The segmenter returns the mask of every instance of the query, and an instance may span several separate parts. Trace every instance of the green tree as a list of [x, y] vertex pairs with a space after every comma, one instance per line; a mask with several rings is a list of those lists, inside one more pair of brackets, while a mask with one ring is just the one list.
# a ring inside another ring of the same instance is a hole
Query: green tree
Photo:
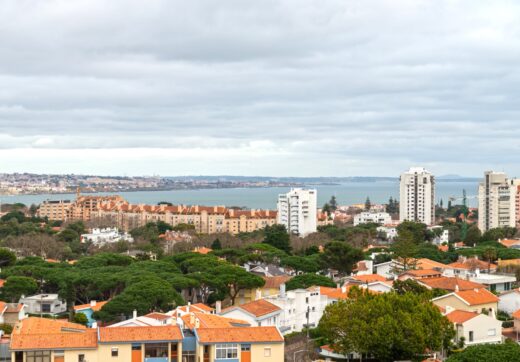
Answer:
[[305, 289], [313, 286], [336, 287], [336, 284], [329, 278], [325, 276], [311, 273], [304, 274], [298, 275], [289, 280], [286, 284], [286, 289], [288, 290], [301, 289]]
[[4, 215], [0, 218], [0, 221], [5, 222], [13, 220], [13, 219], [20, 223], [24, 222], [26, 218], [25, 217], [24, 213], [20, 211], [11, 211]]
[[323, 252], [320, 256], [321, 262], [324, 267], [333, 269], [346, 274], [351, 274], [353, 267], [358, 261], [363, 260], [364, 256], [362, 250], [353, 247], [343, 242], [335, 241], [326, 244]]
[[12, 302], [17, 302], [22, 295], [28, 296], [34, 294], [38, 290], [38, 286], [36, 280], [30, 277], [20, 276], [9, 276], [6, 280], [4, 285], [1, 290], [3, 297]]
[[488, 273], [490, 272], [491, 264], [497, 257], [497, 253], [496, 248], [491, 247], [487, 247], [483, 250], [482, 255], [483, 259], [487, 261], [488, 263]]
[[392, 250], [394, 254], [399, 260], [402, 267], [398, 267], [399, 271], [404, 271], [415, 268], [415, 260], [418, 250], [418, 248], [413, 235], [410, 231], [406, 230], [402, 230], [399, 234], [392, 246]]
[[475, 225], [472, 225], [468, 228], [466, 237], [464, 241], [464, 244], [468, 246], [473, 246], [481, 240], [482, 236], [482, 234], [479, 228]]
[[16, 255], [12, 252], [9, 250], [5, 248], [0, 248], [0, 268], [3, 267], [7, 267], [15, 264], [16, 260]]
[[282, 266], [291, 268], [298, 272], [313, 273], [317, 272], [321, 269], [319, 261], [316, 257], [312, 256], [308, 257], [294, 256], [289, 256], [282, 259], [281, 264]]
[[430, 240], [433, 235], [429, 233], [428, 229], [426, 224], [417, 222], [409, 221], [404, 221], [398, 225], [397, 229], [398, 235], [404, 232], [410, 233], [412, 237], [414, 242], [417, 244], [424, 242], [426, 240]]
[[516, 343], [512, 341], [507, 341], [503, 344], [485, 344], [468, 347], [462, 351], [454, 354], [449, 357], [445, 362], [505, 362], [503, 361], [512, 362], [520, 362], [520, 346]]
[[248, 289], [254, 289], [262, 287], [265, 283], [265, 280], [260, 277], [246, 271], [240, 267], [232, 265], [222, 265], [212, 270], [219, 283], [227, 287], [227, 293], [231, 300], [231, 304], [234, 305], [236, 297], [240, 292], [241, 290]]
[[425, 300], [420, 296], [409, 293], [401, 295], [394, 293], [387, 293], [379, 295], [373, 295], [366, 293], [359, 293], [355, 298], [333, 304], [327, 307], [321, 320], [319, 326], [335, 350], [343, 355], [354, 351], [359, 353], [372, 355], [379, 361], [389, 361], [415, 359], [427, 351], [435, 351], [448, 346], [455, 333], [452, 325], [431, 302]]
[[211, 247], [211, 249], [214, 250], [221, 250], [222, 248], [221, 242], [220, 242], [219, 238], [217, 238], [212, 242]]
[[367, 196], [365, 203], [365, 211], [370, 211], [371, 207], [371, 202], [369, 197]]
[[285, 226], [285, 225], [276, 224], [274, 225], [265, 227], [264, 232], [265, 237], [263, 242], [267, 244], [271, 245], [290, 254], [291, 252], [290, 240], [289, 235]]
[[337, 203], [336, 196], [332, 195], [330, 199], [328, 205], [329, 203], [330, 209], [332, 212], [336, 211], [338, 206]]
[[86, 325], [88, 324], [88, 319], [86, 315], [83, 313], [79, 312], [74, 314], [73, 322], [76, 323], [87, 326]]

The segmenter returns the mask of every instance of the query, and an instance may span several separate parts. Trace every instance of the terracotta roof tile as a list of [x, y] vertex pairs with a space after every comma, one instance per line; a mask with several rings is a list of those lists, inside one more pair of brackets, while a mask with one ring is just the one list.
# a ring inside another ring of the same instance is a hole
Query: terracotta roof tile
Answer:
[[292, 279], [292, 276], [282, 275], [278, 276], [266, 277], [264, 276], [262, 277], [265, 281], [264, 289], [277, 289], [283, 284]]
[[284, 339], [276, 327], [247, 327], [243, 328], [230, 328], [232, 329], [222, 328], [197, 329], [196, 332], [200, 343], [239, 343], [237, 342], [254, 343], [268, 342], [275, 343], [279, 342], [283, 343]]
[[402, 275], [408, 275], [416, 277], [422, 277], [434, 275], [438, 275], [439, 276], [443, 274], [439, 271], [434, 269], [417, 269], [415, 270], [409, 270], [403, 273]]
[[470, 305], [477, 305], [491, 303], [495, 303], [499, 301], [499, 298], [492, 293], [485, 289], [480, 289], [478, 290], [470, 290], [455, 292], [455, 294], [464, 300]]
[[169, 319], [172, 317], [166, 314], [155, 312], [151, 312], [153, 313], [146, 314], [144, 317], [155, 319], [160, 321]]
[[512, 314], [512, 315], [514, 319], [520, 319], [520, 309], [519, 309]]
[[268, 314], [277, 312], [281, 311], [281, 308], [264, 299], [260, 299], [255, 301], [250, 302], [237, 306], [229, 308], [234, 309], [239, 308], [257, 317], [260, 317]]
[[[199, 329], [208, 328], [233, 328], [238, 326], [242, 327], [251, 325], [246, 321], [237, 319], [229, 318], [217, 315], [204, 313], [194, 312], [194, 313], [187, 314], [181, 317], [184, 323], [187, 328], [192, 329], [196, 327], [196, 320], [199, 320]], [[190, 314], [194, 316], [193, 324]]]
[[107, 327], [99, 328], [99, 339], [100, 343], [113, 342], [128, 342], [151, 341], [177, 341], [182, 340], [182, 336], [179, 326], [169, 325], [167, 326], [158, 326], [136, 327]]
[[429, 278], [419, 279], [420, 283], [424, 284], [431, 288], [441, 289], [451, 291], [456, 291], [458, 286], [458, 290], [461, 291], [479, 289], [485, 288], [485, 286], [481, 284], [473, 282], [463, 279], [455, 277], [439, 277], [437, 278]]
[[460, 324], [465, 322], [477, 316], [478, 316], [478, 314], [474, 312], [470, 312], [461, 310], [455, 310], [445, 316], [453, 323]]

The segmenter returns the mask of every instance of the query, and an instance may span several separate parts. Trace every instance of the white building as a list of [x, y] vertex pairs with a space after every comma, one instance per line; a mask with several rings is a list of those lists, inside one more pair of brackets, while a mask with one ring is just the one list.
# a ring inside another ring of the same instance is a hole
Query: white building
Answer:
[[506, 312], [511, 315], [515, 312], [520, 309], [520, 289], [512, 289], [514, 290], [506, 291], [499, 295], [498, 310]]
[[278, 198], [277, 209], [278, 209], [277, 220], [279, 224], [285, 225], [289, 233], [301, 236], [305, 236], [309, 234], [317, 231], [317, 191], [314, 189], [308, 189], [294, 188], [286, 194], [280, 194]]
[[229, 318], [246, 321], [253, 326], [277, 326], [283, 333], [282, 316], [282, 309], [276, 305], [264, 299], [260, 299], [236, 306], [232, 306], [221, 311], [219, 315]]
[[385, 212], [363, 212], [354, 216], [354, 226], [356, 226], [360, 224], [371, 223], [375, 223], [384, 225], [386, 224], [390, 224], [392, 220], [390, 214], [389, 214]]
[[283, 334], [302, 331], [307, 324], [312, 328], [316, 328], [329, 301], [328, 297], [320, 293], [319, 287], [312, 290], [300, 289], [285, 292], [285, 286], [280, 286], [280, 294], [263, 298], [267, 301], [277, 306], [282, 310], [279, 321], [278, 327]]
[[454, 310], [448, 306], [446, 309], [446, 316], [454, 325], [456, 331], [456, 335], [453, 342], [457, 343], [463, 336], [465, 345], [468, 346], [480, 344], [495, 344], [502, 343], [502, 322], [496, 319], [492, 316], [459, 310]]
[[59, 298], [58, 294], [39, 294], [32, 296], [26, 297], [22, 296], [19, 303], [25, 305], [25, 311], [30, 314], [43, 314], [54, 315], [66, 312], [67, 310], [67, 305], [65, 301]]
[[424, 168], [420, 167], [409, 168], [409, 171], [402, 173], [400, 177], [400, 221], [412, 221], [421, 222], [427, 225], [433, 225], [435, 222], [435, 179], [433, 175]]
[[133, 242], [133, 239], [131, 235], [125, 232], [126, 233], [119, 232], [118, 228], [106, 228], [102, 229], [98, 228], [94, 228], [91, 233], [87, 234], [81, 234], [81, 242], [92, 242], [93, 244], [101, 246], [106, 244], [113, 243], [123, 240], [129, 242]]
[[478, 227], [483, 232], [493, 228], [509, 226], [516, 227], [516, 199], [519, 180], [508, 180], [507, 175], [502, 172], [486, 171], [484, 175], [484, 180], [479, 184], [478, 193], [479, 206], [478, 211]]
[[398, 235], [397, 227], [393, 226], [380, 226], [375, 229], [379, 232], [385, 233], [387, 241], [388, 240], [394, 240]]

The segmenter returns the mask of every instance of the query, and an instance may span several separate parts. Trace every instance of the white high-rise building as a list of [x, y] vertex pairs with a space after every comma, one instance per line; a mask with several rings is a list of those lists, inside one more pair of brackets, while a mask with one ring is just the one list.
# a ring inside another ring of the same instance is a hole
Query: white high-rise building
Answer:
[[411, 221], [420, 222], [429, 225], [435, 224], [435, 179], [433, 175], [423, 167], [414, 167], [401, 174], [400, 179], [400, 221]]
[[294, 188], [286, 194], [280, 194], [278, 198], [277, 209], [278, 209], [277, 220], [279, 224], [285, 225], [289, 233], [301, 236], [305, 236], [309, 234], [317, 231], [317, 191], [314, 189], [308, 189]]
[[517, 217], [517, 197], [519, 180], [515, 179], [509, 180], [504, 172], [485, 171], [484, 176], [484, 180], [479, 184], [478, 193], [479, 206], [478, 213], [478, 223], [479, 229], [483, 232], [493, 228], [510, 226], [515, 228]]

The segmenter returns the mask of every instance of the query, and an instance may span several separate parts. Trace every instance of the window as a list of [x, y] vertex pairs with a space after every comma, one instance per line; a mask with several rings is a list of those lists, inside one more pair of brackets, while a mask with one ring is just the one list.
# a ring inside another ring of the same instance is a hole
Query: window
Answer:
[[112, 348], [111, 351], [111, 356], [114, 357], [118, 357], [118, 348]]
[[271, 357], [271, 348], [264, 348], [264, 357]]
[[51, 304], [46, 303], [42, 303], [44, 304], [41, 304], [41, 311], [44, 312], [51, 312]]
[[237, 358], [238, 356], [238, 345], [236, 344], [227, 343], [225, 344], [216, 344], [216, 359], [224, 359]]
[[26, 352], [26, 361], [29, 362], [51, 362], [51, 352], [49, 351], [28, 351], [30, 352]]
[[496, 329], [488, 329], [487, 335], [490, 336], [496, 336]]
[[85, 355], [83, 354], [79, 354], [78, 357], [78, 362], [85, 362]]
[[473, 342], [474, 338], [474, 336], [473, 331], [469, 331], [469, 342]]
[[242, 352], [246, 352], [251, 350], [251, 345], [249, 344], [242, 344], [241, 346], [241, 350]]

